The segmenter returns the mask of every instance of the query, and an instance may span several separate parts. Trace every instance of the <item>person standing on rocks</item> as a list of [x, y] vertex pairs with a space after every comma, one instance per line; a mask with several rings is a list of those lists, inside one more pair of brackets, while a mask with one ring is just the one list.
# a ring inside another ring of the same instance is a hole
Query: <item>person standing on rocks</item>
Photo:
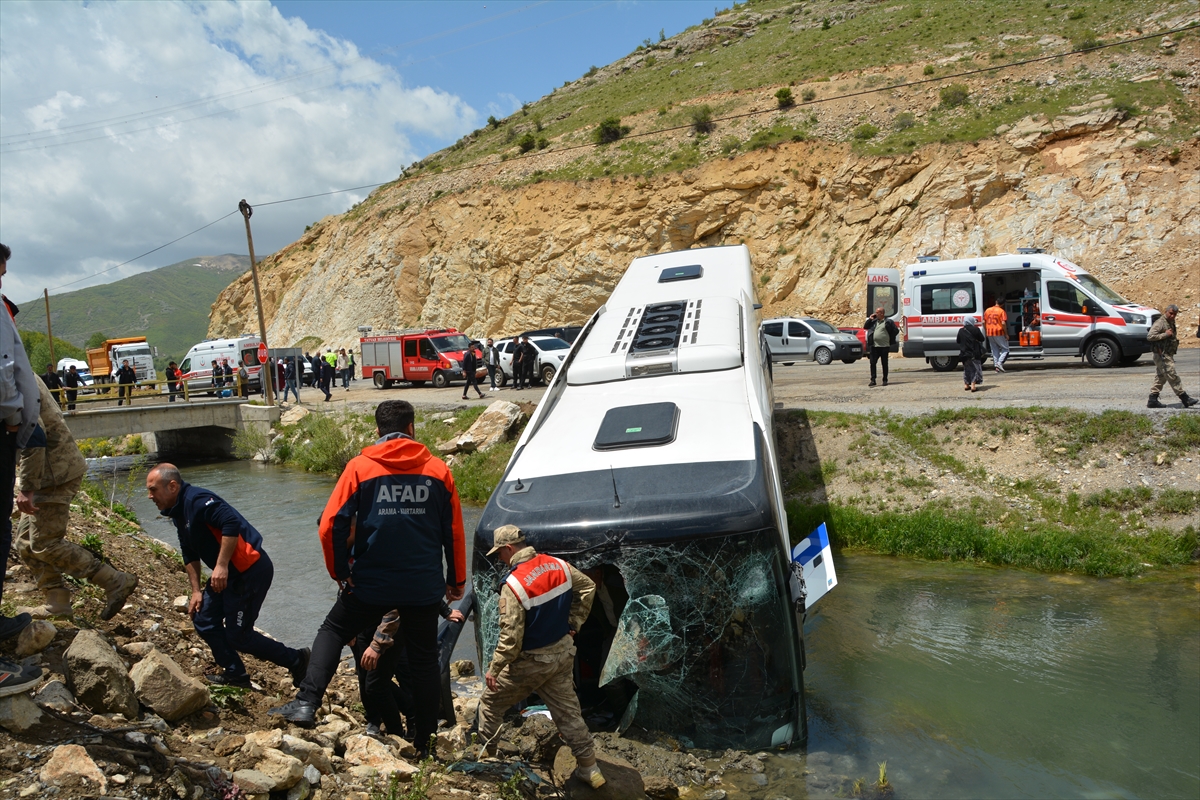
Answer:
[[963, 365], [964, 390], [972, 392], [983, 382], [982, 369], [982, 360], [986, 343], [985, 335], [977, 328], [977, 319], [973, 316], [969, 315], [964, 317], [964, 323], [957, 335], [957, 343], [960, 349], [959, 355]]
[[[239, 512], [211, 491], [186, 483], [176, 466], [162, 462], [148, 473], [146, 483], [149, 496], [161, 513], [171, 519], [178, 533], [181, 554], [192, 589], [187, 609], [197, 633], [209, 646], [221, 673], [204, 676], [211, 684], [250, 687], [252, 683], [239, 653], [245, 653], [288, 669], [296, 685], [304, 675], [309, 661], [309, 649], [293, 649], [256, 631], [254, 626], [273, 579], [273, 564], [263, 548], [261, 535]], [[212, 571], [208, 583], [202, 587], [201, 561]]]
[[1166, 307], [1163, 314], [1151, 327], [1146, 336], [1151, 344], [1153, 361], [1156, 368], [1156, 376], [1151, 388], [1147, 408], [1166, 408], [1159, 400], [1159, 395], [1164, 384], [1169, 384], [1181, 401], [1183, 409], [1196, 405], [1199, 401], [1188, 396], [1175, 368], [1174, 357], [1178, 350], [1178, 339], [1175, 321], [1179, 310], [1177, 305], [1171, 304]]
[[109, 620], [119, 612], [138, 585], [138, 576], [116, 570], [87, 549], [66, 540], [71, 502], [78, 492], [87, 470], [86, 462], [44, 383], [40, 388], [41, 409], [40, 422], [44, 437], [39, 436], [19, 453], [17, 468], [17, 507], [22, 513], [16, 535], [16, 550], [19, 558], [30, 570], [46, 601], [42, 606], [19, 609], [37, 619], [72, 615], [71, 593], [64, 583], [64, 573], [78, 580], [88, 580], [105, 591], [105, 606], [100, 615], [101, 620]]
[[885, 309], [881, 306], [874, 313], [864, 324], [865, 336], [867, 343], [870, 368], [870, 378], [869, 387], [876, 386], [877, 373], [876, 368], [877, 361], [882, 362], [882, 381], [884, 386], [888, 386], [888, 357], [892, 347], [896, 344], [899, 331], [898, 327], [894, 321], [886, 317]]
[[983, 316], [986, 336], [990, 345], [995, 371], [999, 373], [1005, 372], [1003, 365], [1009, 356], [1009, 345], [1007, 327], [1007, 315], [1003, 308], [1001, 300], [998, 296], [993, 305], [986, 310]]
[[460, 503], [453, 477], [445, 463], [414, 439], [415, 410], [408, 401], [394, 400], [381, 402], [376, 410], [378, 440], [347, 464], [321, 516], [320, 534], [327, 570], [340, 587], [337, 600], [319, 628], [313, 644], [310, 664], [295, 700], [269, 711], [305, 728], [314, 726], [316, 711], [335, 672], [343, 646], [365, 630], [376, 628], [389, 610], [398, 610], [399, 628], [397, 645], [403, 644], [409, 662], [413, 698], [412, 740], [419, 753], [425, 753], [436, 730], [440, 691], [437, 656], [437, 625], [443, 598], [462, 599], [466, 580], [466, 550]]
[[[20, 337], [15, 321], [18, 308], [0, 293], [3, 304], [0, 322], [0, 416], [5, 424], [0, 434], [0, 506], [5, 509], [0, 516], [0, 552], [6, 564], [12, 541], [12, 526], [11, 521], [18, 449], [27, 447], [37, 426], [40, 412], [40, 390]], [[43, 673], [40, 667], [21, 665], [0, 658], [0, 698], [27, 691], [39, 684]], [[29, 614], [18, 614], [12, 617], [0, 613], [0, 641], [16, 636], [32, 622]], [[0, 243], [0, 280], [6, 274], [7, 264], [12, 254], [10, 248]], [[5, 573], [4, 564], [0, 564], [0, 601], [3, 596]]]
[[494, 740], [508, 708], [535, 691], [548, 708], [562, 738], [571, 749], [577, 761], [575, 776], [596, 789], [606, 782], [596, 762], [593, 738], [583, 719], [573, 680], [575, 653], [574, 636], [589, 615], [596, 591], [595, 582], [560, 558], [539, 554], [526, 542], [522, 531], [515, 525], [503, 525], [494, 532], [494, 545], [487, 555], [495, 555], [512, 569], [501, 588], [499, 602], [499, 638], [485, 677], [486, 687], [479, 704], [479, 734], [489, 753], [494, 753]]
[[462, 364], [465, 380], [462, 399], [467, 400], [469, 391], [473, 386], [480, 400], [484, 397], [478, 385], [477, 373], [479, 365], [479, 359], [476, 349], [480, 344], [472, 340], [464, 353]]

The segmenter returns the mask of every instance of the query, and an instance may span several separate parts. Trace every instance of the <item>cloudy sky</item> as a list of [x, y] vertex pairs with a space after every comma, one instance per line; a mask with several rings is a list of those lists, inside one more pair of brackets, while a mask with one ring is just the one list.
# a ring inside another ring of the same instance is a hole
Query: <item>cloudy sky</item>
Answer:
[[[49, 288], [54, 295], [201, 255], [247, 251], [239, 214], [125, 266], [120, 264], [234, 212], [241, 197], [255, 204], [393, 180], [404, 166], [452, 142], [493, 114], [503, 116], [588, 69], [617, 59], [663, 28], [669, 37], [714, 11], [706, 2], [304, 2], [25, 2], [0, 1], [0, 239], [15, 251], [3, 287], [6, 295], [23, 302]], [[256, 251], [263, 256], [298, 238], [305, 225], [360, 201], [369, 189], [260, 208], [253, 217]]]

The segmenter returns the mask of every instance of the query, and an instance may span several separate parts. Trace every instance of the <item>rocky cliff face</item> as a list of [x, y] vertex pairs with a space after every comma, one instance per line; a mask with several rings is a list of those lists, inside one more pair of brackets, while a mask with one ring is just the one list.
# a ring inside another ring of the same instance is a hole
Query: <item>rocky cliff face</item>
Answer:
[[[667, 250], [744, 242], [750, 248], [765, 314], [802, 313], [859, 325], [866, 314], [864, 284], [867, 267], [901, 267], [924, 253], [948, 258], [1012, 252], [1019, 246], [1043, 246], [1070, 258], [1131, 299], [1159, 307], [1178, 302], [1188, 325], [1200, 303], [1200, 210], [1200, 149], [1195, 138], [1173, 153], [1139, 147], [1134, 130], [1108, 111], [1071, 122], [1026, 121], [1001, 137], [972, 145], [935, 146], [893, 158], [858, 157], [845, 144], [795, 143], [714, 160], [692, 170], [653, 177], [534, 183], [505, 188], [472, 171], [418, 178], [384, 187], [346, 215], [324, 219], [300, 240], [264, 261], [260, 274], [271, 343], [285, 346], [313, 336], [334, 347], [355, 343], [359, 324], [379, 330], [417, 325], [458, 327], [476, 336], [512, 334], [533, 327], [582, 322], [603, 302], [633, 257]], [[257, 329], [249, 274], [229, 285], [211, 309], [210, 337]]]

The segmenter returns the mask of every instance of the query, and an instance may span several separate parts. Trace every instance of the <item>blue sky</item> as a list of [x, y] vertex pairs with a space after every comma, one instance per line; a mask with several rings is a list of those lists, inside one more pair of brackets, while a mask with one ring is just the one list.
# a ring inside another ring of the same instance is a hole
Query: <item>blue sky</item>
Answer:
[[[268, 254], [299, 238], [307, 223], [345, 210], [368, 195], [366, 190], [270, 206], [266, 202], [394, 180], [402, 168], [485, 124], [489, 115], [503, 117], [564, 83], [631, 52], [645, 39], [673, 35], [715, 13], [712, 2], [596, 2], [334, 2], [235, 0], [90, 3], [0, 1], [0, 237], [14, 252], [2, 290], [18, 301], [107, 282], [199, 255], [246, 252], [243, 224], [234, 212], [241, 197], [260, 207], [253, 219], [257, 252]], [[122, 263], [215, 221], [210, 227], [131, 263]]]

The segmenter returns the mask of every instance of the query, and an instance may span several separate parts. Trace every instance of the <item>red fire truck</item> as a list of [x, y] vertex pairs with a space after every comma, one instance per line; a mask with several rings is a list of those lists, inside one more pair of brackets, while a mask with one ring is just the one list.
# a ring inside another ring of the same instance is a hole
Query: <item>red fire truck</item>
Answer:
[[[395, 383], [407, 381], [418, 387], [430, 381], [435, 388], [442, 388], [454, 381], [465, 380], [461, 365], [464, 354], [471, 341], [464, 333], [452, 329], [411, 329], [360, 338], [362, 377], [373, 381], [377, 388], [389, 388]], [[486, 377], [486, 369], [483, 365], [481, 352], [477, 349], [480, 367], [476, 376]]]

